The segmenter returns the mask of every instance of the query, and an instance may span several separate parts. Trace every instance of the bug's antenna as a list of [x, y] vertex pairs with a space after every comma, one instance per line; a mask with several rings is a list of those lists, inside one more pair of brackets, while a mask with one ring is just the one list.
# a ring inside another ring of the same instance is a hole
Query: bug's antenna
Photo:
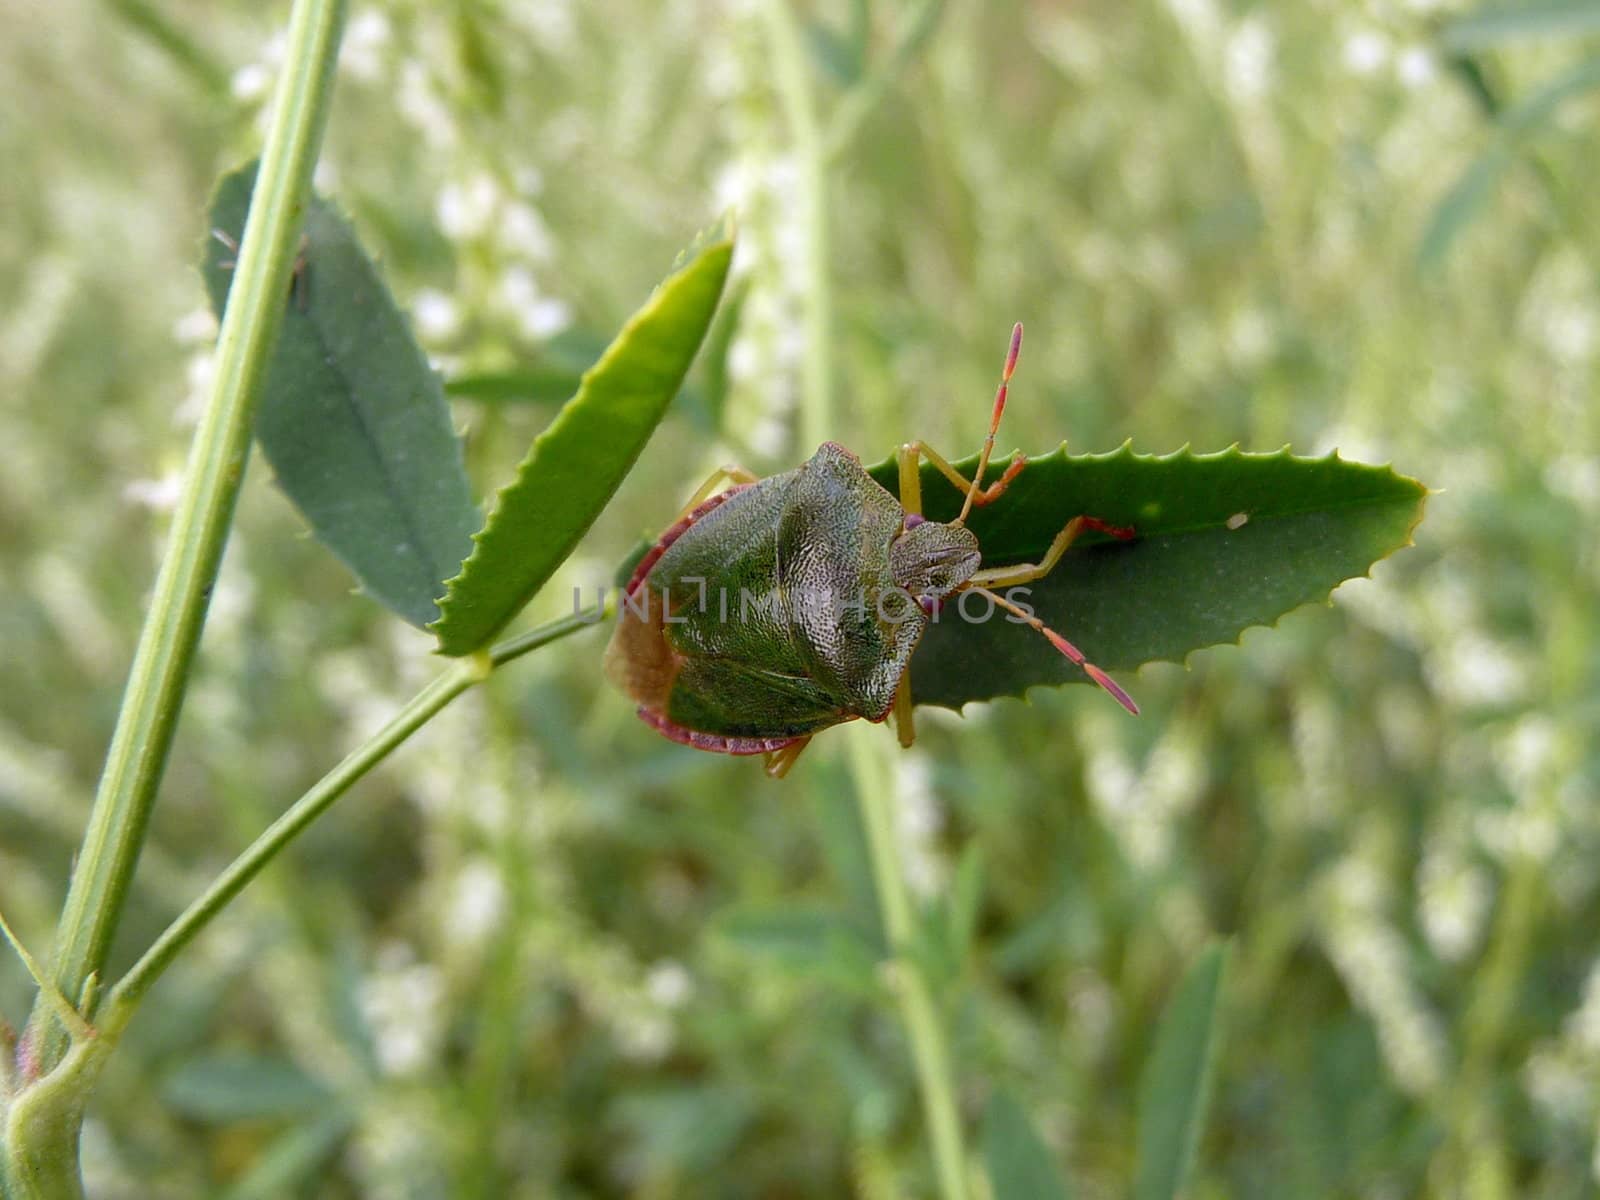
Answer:
[[980, 456], [980, 460], [962, 508], [954, 523], [963, 525], [982, 486], [982, 480], [992, 452], [1007, 398], [1008, 386], [1013, 374], [1019, 354], [1023, 335], [1023, 326], [1019, 321], [1014, 326], [1000, 382], [995, 397], [989, 428]]
[[1137, 716], [1141, 712], [1133, 699], [1112, 679], [1102, 670], [1086, 660], [1085, 656], [1074, 645], [1034, 616], [993, 591], [973, 584], [969, 584], [960, 589], [979, 592], [987, 596], [997, 605], [1009, 611], [1046, 637], [1064, 656], [1082, 668], [1089, 678], [1109, 694], [1131, 714]]

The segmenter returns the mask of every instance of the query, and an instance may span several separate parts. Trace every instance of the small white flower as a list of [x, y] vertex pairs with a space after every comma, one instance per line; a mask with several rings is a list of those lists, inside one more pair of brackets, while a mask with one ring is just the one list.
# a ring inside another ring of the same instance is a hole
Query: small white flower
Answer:
[[419, 333], [424, 341], [440, 341], [448, 339], [458, 330], [461, 315], [453, 298], [443, 292], [425, 288], [414, 296], [412, 306], [412, 315]]
[[250, 63], [238, 69], [233, 75], [230, 82], [230, 90], [236, 99], [247, 102], [255, 101], [264, 97], [272, 84], [273, 76], [269, 67], [262, 63]]
[[535, 340], [544, 340], [568, 328], [572, 321], [571, 309], [564, 301], [543, 295], [532, 272], [522, 266], [511, 266], [502, 277], [500, 287], [500, 298], [526, 335]]
[[126, 484], [122, 491], [123, 498], [130, 503], [160, 513], [170, 513], [175, 507], [181, 492], [183, 479], [180, 472], [172, 471], [158, 479], [135, 479]]
[[447, 184], [441, 189], [436, 202], [437, 219], [443, 232], [453, 240], [464, 240], [479, 236], [486, 231], [498, 205], [500, 189], [491, 177], [481, 174], [464, 184], [452, 182]]
[[199, 307], [182, 316], [173, 324], [173, 339], [181, 346], [209, 345], [215, 340], [218, 330], [218, 323], [214, 314], [209, 307]]
[[1388, 39], [1382, 34], [1373, 30], [1363, 30], [1352, 35], [1345, 41], [1342, 55], [1345, 66], [1354, 73], [1360, 75], [1371, 75], [1388, 61], [1391, 50]]
[[1419, 88], [1432, 81], [1437, 76], [1437, 68], [1433, 56], [1427, 49], [1420, 47], [1411, 47], [1402, 52], [1397, 62], [1397, 74], [1402, 84], [1409, 88]]
[[651, 967], [646, 980], [646, 990], [652, 1000], [662, 1008], [675, 1009], [683, 1006], [692, 996], [694, 989], [693, 979], [688, 969], [675, 960], [663, 960]]
[[452, 937], [471, 943], [481, 942], [498, 927], [506, 908], [507, 894], [500, 872], [492, 862], [485, 859], [476, 859], [466, 864], [454, 878], [446, 923]]
[[380, 73], [382, 64], [380, 53], [389, 42], [391, 30], [387, 16], [379, 10], [369, 9], [363, 11], [348, 23], [340, 50], [340, 67], [347, 73], [358, 80], [369, 81], [376, 79]]
[[1273, 35], [1264, 21], [1258, 17], [1250, 17], [1243, 21], [1227, 43], [1225, 58], [1225, 75], [1231, 91], [1243, 99], [1256, 99], [1266, 94], [1272, 86], [1275, 48]]
[[429, 1065], [442, 1041], [444, 982], [440, 971], [432, 965], [413, 962], [411, 948], [401, 943], [389, 943], [379, 949], [376, 969], [361, 986], [359, 1000], [361, 1011], [371, 1030], [380, 1067], [388, 1075], [411, 1075]]
[[440, 99], [424, 64], [416, 61], [407, 61], [401, 66], [396, 94], [396, 106], [399, 113], [423, 134], [429, 145], [437, 149], [449, 146], [455, 139], [455, 126], [451, 108]]

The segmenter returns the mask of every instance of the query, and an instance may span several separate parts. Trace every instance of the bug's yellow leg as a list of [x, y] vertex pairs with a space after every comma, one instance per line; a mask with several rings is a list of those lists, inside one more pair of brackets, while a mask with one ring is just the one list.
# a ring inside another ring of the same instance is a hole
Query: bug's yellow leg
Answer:
[[748, 470], [733, 463], [720, 467], [712, 473], [677, 514], [673, 521], [680, 520], [705, 500], [732, 485], [756, 483], [760, 477]]
[[900, 446], [897, 452], [899, 495], [900, 506], [907, 514], [922, 515], [922, 504], [918, 458], [921, 451], [920, 443], [907, 443]]
[[774, 779], [781, 779], [787, 774], [800, 754], [809, 743], [811, 737], [804, 737], [778, 750], [769, 752], [764, 755], [765, 763], [765, 774]]
[[1028, 583], [1047, 575], [1057, 564], [1066, 551], [1081, 533], [1088, 529], [1099, 530], [1124, 540], [1134, 537], [1132, 528], [1113, 526], [1094, 518], [1080, 515], [1071, 519], [1056, 537], [1039, 563], [1025, 563], [981, 570], [973, 576], [971, 582], [975, 585], [985, 587], [1008, 587]]
[[910, 748], [915, 740], [915, 729], [910, 681], [909, 667], [902, 676], [896, 691], [893, 709], [898, 740], [902, 748]]
[[[946, 459], [926, 443], [919, 441], [902, 446], [899, 453], [902, 508], [920, 513], [920, 475], [915, 468], [917, 457], [924, 457], [964, 495], [971, 495], [973, 504], [981, 507], [999, 498], [1013, 479], [1027, 466], [1027, 456], [1019, 451], [1014, 454], [1000, 478], [985, 488], [974, 491], [972, 482], [965, 477]], [[917, 495], [918, 505], [915, 510], [905, 501], [908, 475], [917, 481], [912, 490]]]

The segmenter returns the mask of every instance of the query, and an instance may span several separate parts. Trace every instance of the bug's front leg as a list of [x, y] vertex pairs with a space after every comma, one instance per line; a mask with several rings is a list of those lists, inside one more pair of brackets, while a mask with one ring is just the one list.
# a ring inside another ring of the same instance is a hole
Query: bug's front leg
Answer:
[[[1020, 451], [1014, 453], [999, 479], [983, 488], [974, 490], [972, 481], [963, 476], [951, 463], [931, 447], [920, 440], [902, 445], [899, 451], [901, 505], [909, 512], [921, 513], [920, 492], [920, 473], [917, 467], [917, 459], [924, 456], [962, 495], [971, 495], [973, 505], [982, 507], [998, 499], [1017, 475], [1026, 467], [1029, 458]], [[907, 502], [909, 477], [909, 493], [915, 497], [916, 507]]]
[[680, 520], [711, 496], [725, 489], [726, 486], [738, 486], [747, 485], [758, 481], [759, 477], [747, 469], [735, 464], [727, 464], [720, 467], [711, 474], [677, 514], [675, 521]]
[[1020, 585], [1042, 578], [1052, 570], [1079, 535], [1086, 530], [1094, 530], [1106, 533], [1121, 540], [1129, 540], [1135, 536], [1135, 530], [1130, 527], [1115, 526], [1093, 517], [1079, 515], [1071, 519], [1056, 537], [1039, 563], [1025, 563], [980, 570], [971, 578], [974, 585], [985, 587], [1006, 587]]
[[[908, 516], [922, 517], [919, 457], [923, 450], [920, 443], [902, 444], [897, 453], [899, 488], [899, 503]], [[896, 688], [893, 710], [898, 740], [902, 747], [908, 748], [916, 741], [910, 679], [909, 663]]]

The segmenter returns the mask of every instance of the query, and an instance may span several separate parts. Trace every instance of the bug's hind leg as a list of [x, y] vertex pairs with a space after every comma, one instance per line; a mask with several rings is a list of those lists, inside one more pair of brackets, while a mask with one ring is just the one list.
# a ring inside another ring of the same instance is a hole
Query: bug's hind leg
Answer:
[[1043, 577], [1049, 573], [1080, 534], [1089, 530], [1100, 531], [1122, 540], [1133, 539], [1136, 531], [1130, 527], [1115, 526], [1093, 517], [1081, 516], [1073, 517], [1056, 537], [1039, 563], [1025, 563], [981, 570], [972, 577], [972, 584], [985, 587], [1008, 587], [1028, 583]]
[[808, 736], [799, 738], [777, 750], [765, 753], [765, 774], [774, 779], [781, 779], [787, 774], [800, 754], [812, 739]]
[[675, 521], [680, 520], [711, 496], [726, 489], [727, 485], [742, 486], [757, 482], [759, 477], [744, 467], [734, 464], [728, 464], [720, 467], [710, 475], [678, 513]]
[[910, 748], [915, 740], [915, 729], [909, 667], [903, 674], [896, 690], [893, 709], [898, 740], [902, 748]]

